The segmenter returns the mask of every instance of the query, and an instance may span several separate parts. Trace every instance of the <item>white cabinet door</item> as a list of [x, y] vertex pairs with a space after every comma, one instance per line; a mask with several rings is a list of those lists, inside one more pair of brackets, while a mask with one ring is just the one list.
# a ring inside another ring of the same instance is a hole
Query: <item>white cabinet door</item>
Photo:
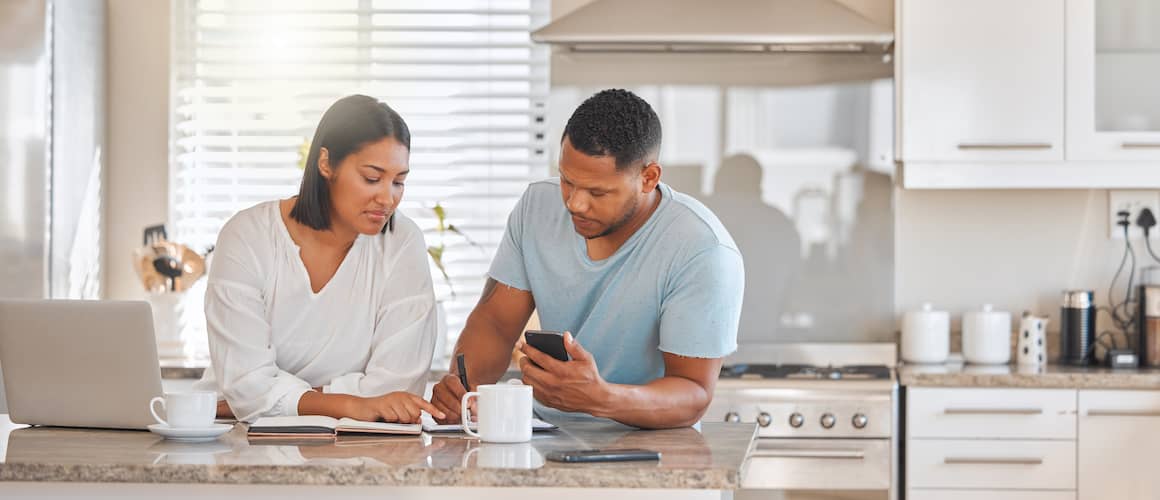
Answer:
[[1160, 159], [1160, 19], [1160, 2], [1147, 0], [1067, 0], [1067, 160], [1146, 161]]
[[907, 389], [907, 439], [927, 438], [974, 439], [1074, 439], [1076, 430], [1075, 420], [1076, 392], [1072, 389], [938, 388], [911, 387]]
[[1160, 447], [1160, 391], [1094, 390], [1080, 390], [1079, 395], [1078, 469], [1078, 500], [1101, 500], [1106, 499], [1129, 500], [1155, 499], [1160, 489], [1160, 475], [1157, 471], [1156, 455]]
[[1061, 161], [1064, 156], [1064, 58], [1065, 0], [902, 0], [896, 52], [899, 91], [901, 159], [905, 162], [983, 161]]
[[943, 489], [1075, 490], [1076, 447], [1074, 441], [1066, 440], [938, 440], [917, 439], [908, 441], [906, 463], [907, 487]]
[[933, 489], [927, 490], [908, 490], [907, 500], [977, 500], [981, 499], [988, 500], [1076, 500], [1075, 492], [1071, 491], [1014, 491], [992, 490], [947, 490]]

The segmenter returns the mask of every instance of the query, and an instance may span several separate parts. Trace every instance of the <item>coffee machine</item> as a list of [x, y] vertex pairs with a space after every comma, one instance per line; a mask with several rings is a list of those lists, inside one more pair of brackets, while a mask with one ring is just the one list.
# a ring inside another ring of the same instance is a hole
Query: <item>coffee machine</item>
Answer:
[[1094, 302], [1094, 292], [1090, 290], [1066, 290], [1063, 294], [1063, 301], [1061, 309], [1061, 339], [1062, 357], [1061, 361], [1065, 364], [1084, 366], [1092, 363], [1094, 355], [1096, 309]]
[[1144, 284], [1139, 287], [1139, 306], [1137, 316], [1137, 349], [1140, 368], [1160, 368], [1160, 284]]

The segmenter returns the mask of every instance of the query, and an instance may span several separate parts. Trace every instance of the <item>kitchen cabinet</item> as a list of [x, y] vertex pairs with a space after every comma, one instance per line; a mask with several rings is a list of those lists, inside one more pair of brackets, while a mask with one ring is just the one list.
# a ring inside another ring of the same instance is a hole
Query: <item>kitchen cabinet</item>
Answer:
[[1152, 0], [899, 0], [896, 12], [896, 146], [900, 183], [903, 188], [985, 189], [1032, 188], [1160, 188], [1160, 84], [1160, 3]]
[[1076, 500], [1075, 492], [1061, 491], [1015, 491], [993, 490], [918, 490], [907, 497], [907, 500], [976, 500], [980, 499], [993, 500]]
[[1150, 0], [1067, 0], [1067, 97], [1066, 156], [1068, 160], [1129, 161], [1160, 161], [1160, 72], [1160, 3]]
[[1076, 440], [1076, 391], [1072, 389], [972, 388], [938, 388], [908, 387], [906, 394], [906, 498], [955, 498], [945, 493], [955, 490], [992, 490], [997, 494], [986, 498], [1037, 499], [1075, 498], [1077, 453]]
[[956, 488], [967, 489], [984, 487], [1000, 490], [1074, 490], [1076, 486], [1075, 470], [1076, 462], [1076, 448], [1073, 441], [1011, 440], [998, 443], [988, 440], [912, 440], [908, 449], [908, 487], [915, 489], [930, 488]]
[[1058, 161], [1064, 159], [1064, 3], [1059, 0], [901, 0], [899, 40], [896, 47], [901, 129], [901, 158], [907, 163], [981, 161], [1027, 162], [1032, 161]]
[[1099, 500], [1113, 498], [1119, 500], [1153, 499], [1160, 490], [1160, 476], [1156, 471], [1155, 453], [1160, 449], [1160, 391], [1104, 390], [1080, 390], [1078, 404], [1078, 500]]
[[918, 438], [986, 439], [1052, 439], [1071, 440], [1075, 438], [1075, 391], [1070, 389], [987, 389], [965, 388], [910, 388], [907, 412], [907, 436]]

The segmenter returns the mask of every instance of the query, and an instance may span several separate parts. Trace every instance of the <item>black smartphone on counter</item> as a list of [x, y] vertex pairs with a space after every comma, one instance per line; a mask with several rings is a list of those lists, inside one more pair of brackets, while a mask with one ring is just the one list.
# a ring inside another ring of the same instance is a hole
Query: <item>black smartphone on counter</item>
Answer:
[[641, 461], [658, 461], [661, 457], [660, 452], [643, 449], [589, 449], [587, 450], [559, 450], [546, 452], [545, 457], [549, 460], [558, 462], [577, 463], [606, 462]]
[[527, 344], [547, 354], [560, 361], [570, 361], [570, 357], [567, 352], [564, 343], [563, 332], [540, 330], [527, 330], [524, 335]]

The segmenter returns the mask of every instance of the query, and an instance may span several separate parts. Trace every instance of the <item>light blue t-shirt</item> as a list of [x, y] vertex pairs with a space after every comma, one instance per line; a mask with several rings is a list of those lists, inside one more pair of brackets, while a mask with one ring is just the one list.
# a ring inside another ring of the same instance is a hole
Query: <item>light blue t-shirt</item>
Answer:
[[[663, 352], [697, 358], [720, 358], [734, 352], [744, 289], [743, 260], [731, 236], [712, 212], [696, 200], [660, 183], [661, 202], [647, 221], [610, 257], [595, 262], [588, 256], [585, 238], [576, 232], [563, 202], [558, 178], [531, 183], [509, 217], [506, 231], [488, 274], [500, 283], [532, 293], [543, 330], [571, 331], [576, 341], [593, 355], [602, 379], [612, 383], [641, 385], [664, 376]], [[547, 420], [565, 413], [536, 404], [536, 413]]]

